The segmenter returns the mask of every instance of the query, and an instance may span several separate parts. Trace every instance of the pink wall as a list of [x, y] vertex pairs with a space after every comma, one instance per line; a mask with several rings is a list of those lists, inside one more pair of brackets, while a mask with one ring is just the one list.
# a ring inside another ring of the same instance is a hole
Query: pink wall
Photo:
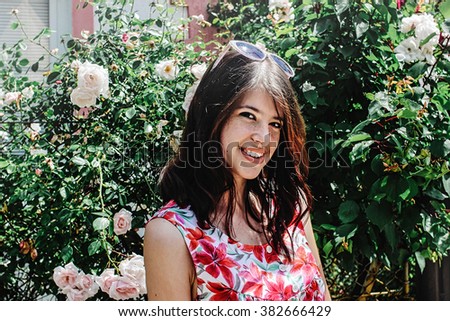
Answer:
[[[208, 3], [215, 4], [219, 1], [217, 0], [184, 0], [188, 6], [188, 16], [204, 14], [203, 15], [206, 21], [208, 18], [207, 7]], [[209, 41], [214, 39], [214, 33], [216, 32], [215, 28], [211, 27], [204, 28], [200, 26], [194, 21], [189, 24], [189, 37], [188, 42], [194, 40], [197, 36], [202, 35], [205, 42]]]
[[[81, 36], [81, 31], [86, 30], [92, 33], [94, 30], [94, 13], [93, 6], [87, 5], [84, 9], [83, 6], [84, 0], [72, 0], [72, 36], [80, 38]], [[76, 7], [79, 6], [79, 8]]]
[[[92, 33], [94, 29], [94, 13], [93, 6], [89, 5], [82, 9], [85, 0], [72, 0], [72, 35], [75, 37], [81, 37], [81, 31], [86, 30]], [[207, 8], [208, 3], [216, 4], [218, 0], [185, 0], [187, 5], [188, 16], [204, 14], [203, 15], [206, 21], [208, 19]], [[189, 37], [188, 42], [194, 40], [197, 36], [202, 35], [205, 42], [214, 39], [215, 28], [209, 27], [204, 28], [200, 26], [195, 22], [191, 22], [189, 26]]]

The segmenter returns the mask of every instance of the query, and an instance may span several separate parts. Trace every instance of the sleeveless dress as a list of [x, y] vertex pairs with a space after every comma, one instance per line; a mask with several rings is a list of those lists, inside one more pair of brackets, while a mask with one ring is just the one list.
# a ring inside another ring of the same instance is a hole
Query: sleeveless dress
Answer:
[[[264, 301], [309, 300], [324, 300], [325, 286], [312, 253], [307, 243], [302, 223], [295, 230], [293, 236], [295, 256], [290, 263], [283, 255], [277, 255], [269, 244], [255, 245], [242, 244], [232, 239], [220, 230], [210, 226], [206, 229], [201, 229], [194, 213], [189, 207], [183, 208], [178, 207], [174, 201], [170, 201], [156, 213], [150, 220], [157, 218], [162, 218], [173, 224], [182, 234], [195, 266], [197, 282], [197, 300], [225, 301], [230, 300]], [[290, 240], [286, 244], [290, 244]]]

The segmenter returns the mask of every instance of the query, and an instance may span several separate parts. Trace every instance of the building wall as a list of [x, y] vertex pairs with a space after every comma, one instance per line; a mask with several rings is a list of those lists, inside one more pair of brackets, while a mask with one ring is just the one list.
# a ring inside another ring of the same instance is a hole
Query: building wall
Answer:
[[[81, 31], [86, 30], [91, 33], [95, 30], [96, 26], [93, 7], [90, 5], [82, 9], [83, 0], [72, 0], [72, 35], [76, 37], [81, 37]], [[187, 10], [186, 14], [181, 12], [177, 16], [182, 17], [203, 14], [206, 20], [208, 17], [207, 10], [207, 6], [209, 3], [216, 4], [218, 0], [185, 0], [187, 7], [185, 8], [180, 8], [177, 10]], [[194, 22], [191, 22], [189, 26], [188, 38], [187, 41], [191, 41], [200, 35], [204, 36], [205, 41], [213, 39], [215, 30], [211, 27], [203, 28]], [[139, 10], [145, 11], [145, 7], [148, 7], [149, 0], [136, 0], [136, 8]], [[165, 1], [170, 4], [172, 0], [159, 0], [160, 4]]]

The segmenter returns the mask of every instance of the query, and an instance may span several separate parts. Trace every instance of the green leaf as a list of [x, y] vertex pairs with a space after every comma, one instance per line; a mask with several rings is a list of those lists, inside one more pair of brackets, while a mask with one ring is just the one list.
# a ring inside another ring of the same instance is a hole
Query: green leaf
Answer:
[[81, 166], [86, 166], [88, 163], [89, 162], [85, 159], [78, 156], [74, 156], [71, 160], [74, 164]]
[[411, 66], [409, 70], [409, 74], [414, 78], [417, 78], [425, 72], [428, 67], [428, 64], [425, 62], [418, 62]]
[[17, 21], [15, 21], [11, 23], [10, 27], [12, 30], [16, 30], [18, 28], [19, 24]]
[[71, 261], [73, 256], [73, 250], [72, 246], [68, 245], [61, 250], [61, 256], [65, 264]]
[[324, 245], [322, 249], [324, 254], [325, 254], [326, 257], [328, 257], [333, 247], [332, 242], [330, 241], [328, 242]]
[[339, 0], [341, 1], [337, 1], [337, 3], [335, 5], [336, 14], [339, 15], [340, 15], [349, 9], [350, 5], [350, 1], [348, 0]]
[[421, 252], [417, 251], [415, 254], [416, 260], [420, 268], [420, 269], [422, 273], [425, 267], [426, 263], [425, 257], [422, 254]]
[[384, 228], [384, 233], [388, 242], [388, 243], [392, 250], [395, 250], [397, 246], [399, 240], [398, 239], [398, 234], [396, 230], [395, 226], [393, 222], [390, 222], [386, 224]]
[[5, 168], [9, 165], [9, 161], [7, 160], [1, 159], [0, 162], [0, 168]]
[[370, 146], [375, 142], [371, 140], [367, 141], [364, 141], [356, 144], [353, 148], [349, 155], [349, 157], [352, 163], [356, 163], [360, 161], [364, 162], [366, 161], [370, 151]]
[[359, 213], [360, 209], [359, 205], [354, 201], [353, 200], [349, 200], [344, 202], [339, 206], [338, 215], [339, 219], [344, 223], [349, 223], [355, 220], [357, 217]]
[[442, 177], [442, 181], [444, 189], [449, 197], [450, 197], [450, 177], [448, 174], [447, 177], [445, 176]]
[[283, 51], [285, 51], [289, 49], [294, 47], [296, 44], [296, 39], [291, 37], [290, 37], [282, 40], [280, 46]]
[[336, 229], [336, 233], [339, 235], [348, 239], [354, 236], [356, 232], [358, 229], [358, 225], [356, 224], [343, 224]]
[[309, 90], [305, 92], [303, 92], [303, 94], [306, 99], [311, 105], [315, 106], [317, 105], [318, 95], [317, 91], [313, 90]]
[[392, 210], [388, 202], [383, 202], [379, 203], [373, 200], [367, 208], [366, 211], [367, 216], [370, 221], [382, 230], [384, 229], [385, 225], [392, 221], [393, 217]]
[[21, 60], [20, 59], [19, 64], [24, 67], [28, 65], [29, 64], [29, 60], [25, 58]]
[[385, 189], [387, 197], [387, 199], [392, 201], [395, 202], [399, 200], [399, 198], [404, 200], [408, 199], [410, 194], [409, 185], [408, 181], [403, 177], [399, 176], [389, 175]]
[[136, 109], [133, 107], [129, 108], [128, 108], [125, 113], [125, 114], [128, 119], [132, 119], [135, 115], [136, 113]]
[[446, 19], [450, 19], [450, 1], [442, 1], [439, 6], [439, 10]]
[[65, 188], [66, 187], [61, 187], [59, 190], [59, 194], [60, 194], [63, 200], [67, 199], [67, 192]]
[[105, 217], [97, 217], [93, 222], [93, 228], [98, 231], [106, 229], [109, 225], [110, 223], [109, 219]]
[[88, 247], [88, 252], [89, 256], [91, 256], [97, 253], [99, 250], [101, 246], [101, 242], [100, 240], [96, 240], [92, 242], [91, 242]]
[[60, 72], [52, 72], [52, 74], [51, 72], [47, 78], [47, 83], [50, 84], [54, 83], [54, 82], [60, 78]]
[[418, 114], [417, 111], [413, 111], [409, 109], [405, 108], [402, 108], [398, 110], [397, 115], [398, 118], [409, 119], [416, 119]]
[[[355, 134], [353, 135], [348, 138], [346, 142], [351, 143], [368, 140], [369, 139], [371, 139], [371, 135], [367, 133], [363, 132], [359, 132], [361, 133]], [[349, 145], [350, 144], [346, 144], [344, 147]]]
[[34, 72], [36, 72], [39, 68], [39, 61], [35, 63], [31, 66], [31, 70]]

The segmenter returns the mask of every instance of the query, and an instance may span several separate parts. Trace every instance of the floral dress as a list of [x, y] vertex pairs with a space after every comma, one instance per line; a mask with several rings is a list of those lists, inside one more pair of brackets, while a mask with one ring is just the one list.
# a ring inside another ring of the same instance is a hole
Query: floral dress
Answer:
[[[258, 301], [267, 300], [275, 301], [294, 300], [324, 300], [325, 286], [312, 253], [307, 243], [303, 227], [300, 223], [293, 235], [295, 258], [290, 262], [283, 255], [277, 255], [269, 244], [259, 245], [250, 245], [242, 244], [230, 238], [218, 228], [210, 227], [203, 229], [198, 226], [197, 219], [193, 211], [189, 207], [180, 209], [175, 202], [171, 201], [158, 211], [152, 218], [162, 218], [167, 220], [177, 227], [183, 236], [191, 255], [196, 270], [197, 288], [197, 300], [223, 301], [228, 300], [254, 300]], [[290, 244], [289, 240], [286, 244]]]

